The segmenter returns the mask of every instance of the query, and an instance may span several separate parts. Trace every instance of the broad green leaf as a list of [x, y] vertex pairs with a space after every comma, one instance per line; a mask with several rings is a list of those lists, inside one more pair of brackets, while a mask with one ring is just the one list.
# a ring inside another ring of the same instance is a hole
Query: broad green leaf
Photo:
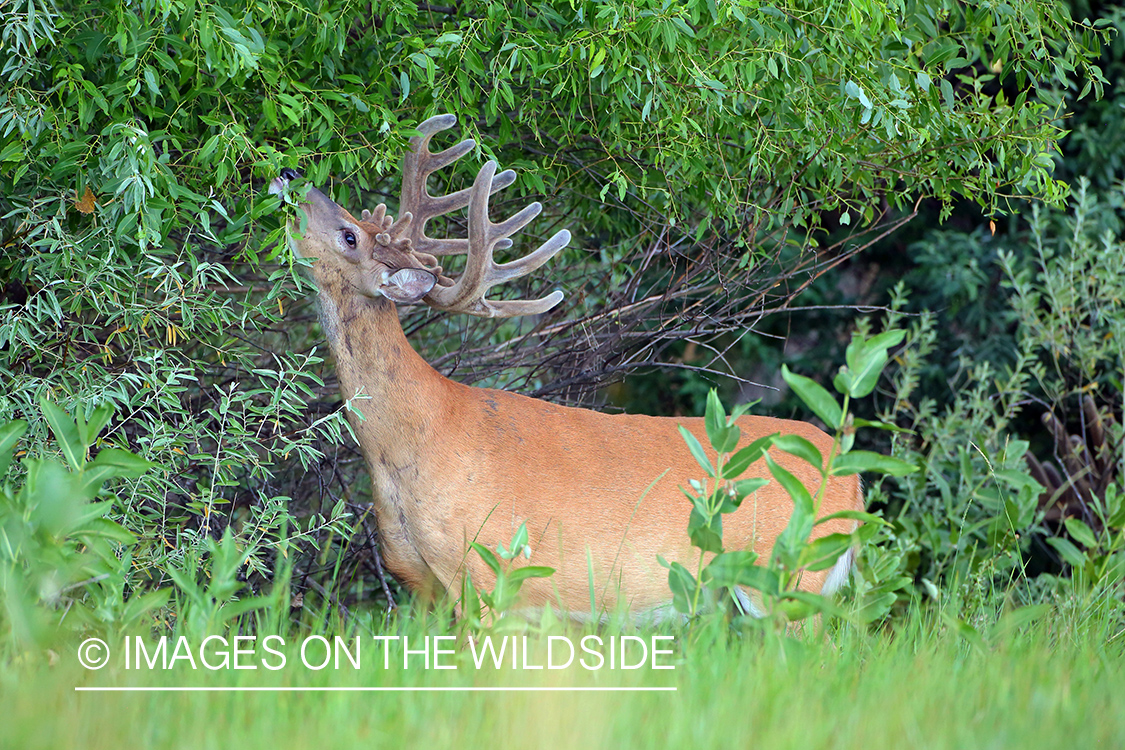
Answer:
[[709, 519], [696, 506], [689, 517], [689, 539], [694, 546], [705, 552], [712, 552], [717, 553], [723, 551], [722, 540], [722, 517], [720, 513]]
[[545, 566], [524, 566], [507, 571], [506, 577], [510, 583], [520, 583], [529, 578], [544, 578], [552, 576], [556, 569]]
[[491, 550], [477, 542], [472, 542], [470, 546], [493, 571], [498, 577], [501, 573], [501, 565], [495, 554]]
[[737, 436], [734, 436], [733, 446], [731, 443], [732, 431], [738, 431], [737, 427], [727, 425], [727, 416], [715, 389], [710, 389], [707, 398], [704, 421], [709, 441], [716, 452], [721, 453], [729, 453], [737, 444]]
[[851, 619], [858, 624], [868, 624], [882, 619], [887, 615], [897, 599], [896, 593], [886, 592], [864, 597], [862, 606], [851, 613]]
[[0, 481], [5, 476], [10, 465], [14, 447], [20, 438], [28, 428], [28, 423], [24, 420], [13, 420], [0, 425]]
[[772, 446], [801, 459], [815, 468], [821, 473], [824, 469], [824, 460], [820, 450], [807, 439], [794, 434], [781, 434], [773, 440]]
[[801, 568], [814, 572], [827, 569], [835, 565], [840, 556], [847, 552], [855, 542], [850, 534], [834, 533], [820, 538], [807, 545], [800, 555], [798, 564]]
[[1077, 518], [1071, 517], [1065, 519], [1064, 523], [1067, 531], [1074, 540], [1088, 549], [1092, 550], [1098, 547], [1097, 539], [1091, 528], [1084, 522]]
[[808, 488], [795, 476], [783, 467], [778, 464], [767, 454], [766, 460], [770, 472], [790, 497], [794, 505], [810, 515], [810, 523], [814, 505], [813, 498]]
[[224, 604], [219, 611], [218, 620], [223, 623], [229, 622], [234, 619], [248, 612], [259, 609], [265, 609], [272, 603], [272, 599], [267, 596], [253, 596]]
[[91, 467], [104, 468], [111, 470], [109, 477], [139, 477], [158, 465], [148, 461], [129, 451], [113, 448], [102, 448], [92, 461], [87, 464], [85, 468], [88, 472]]
[[739, 585], [748, 587], [769, 595], [777, 595], [782, 587], [779, 572], [772, 568], [760, 565], [754, 565], [740, 570], [738, 581]]
[[887, 350], [901, 342], [905, 335], [905, 330], [890, 330], [865, 340], [856, 335], [847, 348], [845, 355], [850, 376], [846, 391], [852, 398], [863, 398], [870, 394], [874, 389], [880, 374], [887, 361]]
[[518, 555], [528, 543], [528, 532], [526, 526], [526, 521], [520, 525], [511, 541], [510, 551], [513, 556]]
[[692, 433], [681, 425], [678, 428], [681, 435], [693, 457], [710, 478], [715, 476], [715, 470], [707, 456], [702, 446]]
[[74, 532], [79, 535], [90, 535], [105, 538], [126, 545], [137, 543], [137, 537], [119, 524], [106, 518], [96, 518]]
[[805, 545], [812, 530], [814, 521], [814, 501], [808, 489], [794, 476], [767, 456], [767, 462], [774, 477], [790, 496], [794, 504], [792, 514], [786, 526], [775, 541], [772, 557], [789, 571], [793, 571], [797, 569], [801, 551]]
[[985, 644], [978, 630], [968, 623], [942, 610], [940, 613], [941, 618], [945, 623], [949, 627], [966, 641], [974, 647], [982, 650], [986, 648]]
[[889, 526], [890, 524], [883, 518], [877, 515], [862, 511], [848, 510], [841, 510], [820, 518], [816, 522], [816, 526], [832, 520], [839, 519], [849, 519], [859, 521], [865, 524], [872, 524], [880, 526]]
[[667, 563], [661, 559], [661, 563], [669, 569], [668, 583], [673, 595], [673, 605], [676, 610], [684, 614], [692, 614], [692, 603], [695, 599], [695, 595], [698, 588], [698, 583], [688, 570], [678, 562]]
[[791, 621], [798, 621], [814, 614], [822, 614], [830, 616], [843, 616], [843, 611], [828, 597], [811, 592], [795, 590], [781, 593], [780, 599], [775, 606]]
[[42, 413], [51, 428], [67, 462], [74, 471], [79, 471], [85, 463], [86, 446], [82, 444], [74, 420], [55, 404], [44, 398], [40, 402]]
[[1087, 561], [1086, 555], [1073, 544], [1070, 540], [1063, 537], [1049, 537], [1046, 541], [1056, 550], [1067, 564], [1075, 568], [1083, 568]]
[[835, 476], [849, 475], [864, 472], [873, 472], [893, 476], [903, 476], [918, 471], [918, 467], [896, 458], [868, 451], [858, 451], [854, 450], [834, 458], [831, 473]]
[[97, 437], [113, 415], [113, 408], [107, 404], [102, 404], [94, 409], [88, 420], [82, 418], [81, 407], [76, 411], [78, 434], [82, 443], [87, 446], [94, 446]]
[[1039, 621], [1053, 610], [1052, 605], [1042, 604], [1018, 607], [1003, 614], [992, 628], [990, 634], [990, 638], [1009, 638], [1030, 623]]
[[830, 430], [834, 430], [842, 426], [843, 418], [843, 413], [840, 406], [834, 397], [818, 383], [810, 378], [791, 372], [787, 366], [783, 363], [781, 370], [784, 380], [793, 390], [805, 405], [809, 407], [827, 426]]
[[758, 556], [750, 551], [733, 551], [716, 556], [704, 569], [703, 580], [709, 586], [732, 588], [739, 586], [748, 587], [770, 595], [776, 595], [780, 590], [781, 583], [778, 571], [755, 564]]
[[142, 594], [132, 594], [126, 603], [123, 613], [122, 619], [124, 623], [128, 624], [154, 610], [159, 609], [167, 604], [172, 592], [172, 588], [163, 588], [158, 590]]
[[779, 433], [775, 433], [756, 440], [749, 445], [739, 450], [731, 456], [723, 468], [723, 478], [730, 479], [738, 477], [763, 456]]
[[735, 481], [731, 485], [734, 491], [734, 495], [731, 501], [736, 505], [740, 505], [743, 500], [749, 495], [769, 483], [768, 479], [760, 477], [755, 477]]
[[872, 428], [890, 431], [902, 434], [911, 434], [912, 430], [888, 423], [876, 420], [870, 420], [859, 418], [853, 418], [853, 425], [857, 428]]

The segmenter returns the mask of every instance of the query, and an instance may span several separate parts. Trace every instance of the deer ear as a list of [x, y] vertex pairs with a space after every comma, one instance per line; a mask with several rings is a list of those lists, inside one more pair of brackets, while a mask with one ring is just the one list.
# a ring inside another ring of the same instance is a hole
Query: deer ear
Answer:
[[395, 302], [407, 304], [417, 302], [430, 292], [436, 283], [436, 277], [426, 270], [414, 268], [405, 268], [394, 272], [377, 288], [380, 294]]

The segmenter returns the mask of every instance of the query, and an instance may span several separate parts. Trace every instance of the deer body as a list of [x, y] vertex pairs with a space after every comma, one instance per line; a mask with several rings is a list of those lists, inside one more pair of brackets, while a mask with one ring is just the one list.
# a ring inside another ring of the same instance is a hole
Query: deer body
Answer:
[[[466, 569], [478, 584], [488, 585], [494, 574], [467, 546], [475, 540], [493, 549], [526, 523], [533, 552], [531, 563], [557, 569], [550, 579], [528, 579], [520, 593], [528, 606], [552, 605], [573, 613], [590, 611], [592, 574], [596, 608], [603, 613], [624, 604], [633, 613], [660, 610], [672, 601], [665, 570], [656, 563], [658, 554], [695, 571], [700, 560], [686, 533], [691, 505], [679, 488], [704, 475], [676, 429], [681, 423], [707, 446], [703, 420], [608, 414], [557, 405], [503, 391], [465, 386], [441, 376], [414, 351], [403, 334], [394, 301], [425, 301], [438, 308], [457, 309], [438, 294], [450, 288], [433, 256], [417, 248], [447, 249], [423, 234], [424, 221], [404, 211], [408, 202], [443, 201], [424, 195], [425, 168], [420, 186], [404, 182], [404, 210], [394, 227], [380, 209], [358, 221], [315, 189], [302, 207], [309, 220], [305, 235], [296, 241], [297, 252], [312, 258], [322, 322], [335, 358], [341, 394], [363, 418], [349, 414], [372, 479], [374, 505], [388, 569], [411, 590], [456, 592]], [[774, 481], [751, 494], [724, 522], [724, 545], [728, 550], [753, 549], [765, 558], [788, 521], [793, 502]], [[831, 438], [807, 423], [764, 417], [741, 418], [742, 445], [776, 432], [801, 434], [827, 456], [833, 448]], [[831, 477], [818, 515], [864, 508], [857, 477]], [[558, 303], [556, 295], [537, 301], [492, 302], [480, 295], [455, 301], [475, 314], [523, 314]], [[773, 449], [770, 455], [816, 493], [820, 472], [797, 458]], [[439, 155], [429, 154], [426, 142], [446, 121], [423, 123], [424, 139], [414, 139], [414, 160], [422, 150], [442, 167], [463, 144]], [[487, 220], [487, 194], [510, 173], [492, 176], [473, 190], [484, 195], [484, 208], [470, 204], [470, 246], [474, 209]], [[852, 531], [855, 522], [841, 519], [817, 526], [813, 536]], [[830, 571], [804, 574], [801, 589], [821, 592]], [[526, 210], [504, 224], [495, 246], [530, 219]], [[764, 459], [752, 464], [742, 477], [769, 477]], [[543, 263], [543, 248], [521, 261], [491, 269]], [[562, 232], [543, 246], [553, 255], [570, 237]], [[413, 231], [406, 242], [394, 232], [399, 224]], [[456, 193], [457, 201], [462, 206], [472, 198]], [[465, 275], [472, 274], [472, 248]]]

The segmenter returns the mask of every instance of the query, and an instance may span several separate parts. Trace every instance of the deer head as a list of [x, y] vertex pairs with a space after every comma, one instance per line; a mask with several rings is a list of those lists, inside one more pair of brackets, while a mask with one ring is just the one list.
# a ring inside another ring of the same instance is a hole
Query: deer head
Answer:
[[[457, 124], [454, 115], [442, 115], [425, 120], [418, 129], [422, 135], [410, 139], [410, 150], [405, 159], [398, 221], [388, 213], [385, 204], [379, 204], [374, 211], [363, 211], [359, 220], [314, 187], [299, 206], [307, 221], [302, 232], [296, 220], [289, 225], [297, 254], [338, 268], [350, 285], [361, 293], [403, 303], [423, 302], [437, 309], [486, 317], [509, 317], [546, 312], [564, 298], [559, 290], [537, 300], [490, 300], [485, 297], [492, 286], [526, 275], [539, 267], [569, 243], [570, 231], [560, 230], [531, 254], [508, 263], [496, 263], [493, 252], [511, 247], [511, 237], [540, 213], [543, 207], [536, 201], [500, 224], [489, 219], [489, 195], [513, 183], [516, 174], [509, 169], [497, 174], [495, 161], [483, 165], [472, 187], [442, 196], [431, 196], [426, 189], [426, 177], [470, 152], [476, 145], [470, 138], [440, 153], [430, 152], [428, 143], [434, 134]], [[435, 239], [424, 234], [428, 220], [468, 206], [468, 230], [466, 239]], [[464, 271], [457, 280], [444, 275], [437, 257], [453, 254], [467, 254]], [[270, 185], [270, 193], [279, 193], [300, 174], [288, 168]]]

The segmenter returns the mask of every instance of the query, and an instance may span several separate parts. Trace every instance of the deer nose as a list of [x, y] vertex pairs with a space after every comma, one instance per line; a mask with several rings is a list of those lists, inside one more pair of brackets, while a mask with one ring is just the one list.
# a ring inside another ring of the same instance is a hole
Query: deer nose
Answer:
[[269, 193], [275, 195], [281, 193], [283, 189], [287, 186], [289, 182], [300, 177], [300, 173], [293, 169], [289, 168], [285, 168], [281, 170], [280, 175], [271, 182], [269, 188]]

